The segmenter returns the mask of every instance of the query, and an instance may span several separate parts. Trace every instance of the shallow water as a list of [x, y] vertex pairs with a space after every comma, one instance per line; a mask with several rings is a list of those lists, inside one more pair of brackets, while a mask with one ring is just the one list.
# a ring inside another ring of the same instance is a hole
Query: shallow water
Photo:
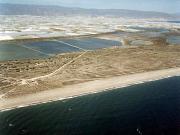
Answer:
[[180, 21], [167, 21], [170, 23], [180, 23]]
[[102, 48], [106, 48], [114, 46], [120, 46], [122, 45], [121, 42], [110, 40], [103, 39], [93, 38], [79, 38], [77, 39], [73, 39], [69, 40], [71, 39], [67, 40], [62, 40], [65, 42], [76, 46], [87, 50], [93, 50]]
[[128, 87], [100, 93], [59, 101], [23, 108], [18, 109], [0, 113], [0, 135], [179, 135], [180, 133], [180, 77], [175, 77], [167, 79], [151, 82], [144, 84], [140, 84]]
[[23, 59], [36, 58], [42, 58], [47, 57], [46, 54], [43, 54], [32, 50], [21, 46], [17, 44], [18, 45], [14, 44], [4, 44], [0, 43], [0, 61], [11, 60]]
[[[1, 43], [0, 41], [0, 61], [11, 60], [25, 59], [40, 58], [50, 57], [51, 56], [62, 53], [67, 53], [72, 52], [83, 51], [81, 50], [83, 49], [92, 50], [103, 48], [105, 48], [114, 46], [118, 46], [122, 43], [116, 41], [100, 39], [92, 38], [82, 38], [80, 39], [76, 39], [62, 40], [67, 43], [61, 43], [61, 39], [60, 42], [56, 41], [38, 41], [26, 42], [22, 43], [6, 44], [3, 42]], [[83, 48], [81, 49], [78, 48]]]
[[134, 26], [130, 26], [129, 28], [143, 31], [154, 32], [166, 33], [170, 31], [169, 30], [165, 28], [161, 28], [151, 27], [146, 27]]
[[70, 46], [67, 45], [59, 42], [53, 41], [41, 41], [39, 42], [34, 42], [25, 44], [25, 46], [32, 48], [39, 51], [47, 54], [50, 55], [62, 53], [75, 52], [80, 51], [80, 50], [74, 47]]
[[169, 36], [167, 40], [168, 43], [176, 45], [180, 45], [180, 36]]

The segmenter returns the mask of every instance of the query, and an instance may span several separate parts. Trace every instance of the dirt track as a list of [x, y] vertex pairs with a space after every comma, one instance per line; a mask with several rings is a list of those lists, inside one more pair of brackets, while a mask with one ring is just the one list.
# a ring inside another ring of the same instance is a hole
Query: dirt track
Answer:
[[[74, 61], [72, 60], [81, 54], [82, 52], [60, 55], [51, 58], [38, 60], [30, 60], [16, 61], [0, 62], [0, 93], [1, 95], [5, 94], [4, 98], [14, 97], [46, 90], [65, 86], [102, 78], [125, 75], [130, 74], [143, 72], [169, 68], [180, 67], [180, 45], [174, 46], [145, 46], [122, 48], [112, 48], [104, 49], [93, 51], [88, 52], [80, 58]], [[56, 70], [60, 67], [69, 62], [69, 61], [73, 61], [69, 65], [62, 70], [57, 73], [49, 78], [45, 79], [38, 79], [32, 82], [22, 84], [22, 79], [28, 79], [48, 74]]]

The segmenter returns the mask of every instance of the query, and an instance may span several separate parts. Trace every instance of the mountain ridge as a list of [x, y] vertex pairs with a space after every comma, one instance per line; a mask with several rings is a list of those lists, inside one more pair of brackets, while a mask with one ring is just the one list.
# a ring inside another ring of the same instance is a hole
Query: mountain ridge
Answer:
[[92, 9], [94, 8], [89, 9], [74, 7], [67, 7], [52, 5], [34, 5], [16, 4], [7, 4], [3, 3], [5, 4], [0, 4], [0, 15], [31, 15], [48, 16], [67, 15], [82, 15], [101, 16], [110, 16], [119, 17], [138, 18], [155, 18], [174, 19], [180, 16], [178, 16], [174, 14], [165, 13], [161, 12], [151, 11], [140, 11], [136, 10], [120, 9]]

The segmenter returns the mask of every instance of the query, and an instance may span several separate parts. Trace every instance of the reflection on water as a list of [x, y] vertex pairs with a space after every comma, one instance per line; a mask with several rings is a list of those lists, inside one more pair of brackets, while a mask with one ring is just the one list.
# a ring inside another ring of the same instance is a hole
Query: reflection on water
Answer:
[[0, 113], [0, 135], [142, 135], [179, 135], [180, 121], [180, 77], [174, 77], [168, 79], [136, 85], [125, 88], [89, 95], [66, 100], [49, 103], [28, 107]]

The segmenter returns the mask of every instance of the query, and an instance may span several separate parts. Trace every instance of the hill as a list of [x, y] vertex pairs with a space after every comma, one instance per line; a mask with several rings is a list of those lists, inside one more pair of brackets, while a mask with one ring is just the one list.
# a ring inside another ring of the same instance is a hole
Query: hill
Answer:
[[131, 10], [119, 9], [91, 9], [75, 8], [71, 8], [58, 6], [40, 5], [32, 5], [14, 4], [0, 4], [0, 15], [33, 15], [44, 16], [48, 16], [71, 15], [81, 15], [100, 16], [111, 16], [118, 17], [137, 18], [159, 18], [168, 19], [172, 20], [177, 19], [178, 16], [174, 14], [175, 15], [171, 14], [158, 12], [144, 11]]

